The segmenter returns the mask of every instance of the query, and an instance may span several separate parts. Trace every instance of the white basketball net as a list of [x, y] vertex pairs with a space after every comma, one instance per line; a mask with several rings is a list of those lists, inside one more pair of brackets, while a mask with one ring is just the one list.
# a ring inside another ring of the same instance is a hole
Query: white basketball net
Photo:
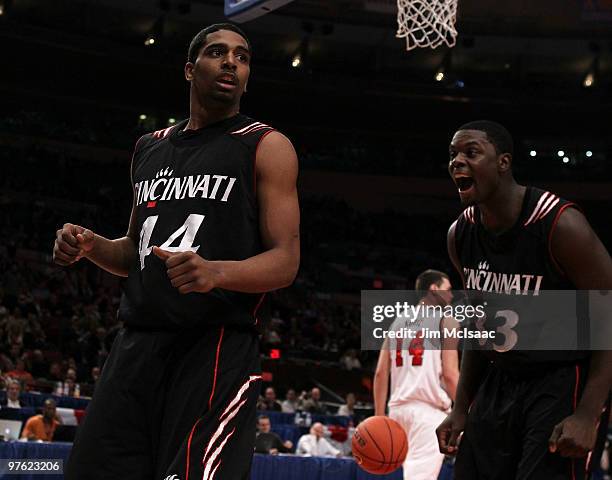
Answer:
[[457, 33], [455, 26], [457, 10], [457, 0], [397, 0], [398, 6], [398, 25], [397, 38], [406, 38], [406, 47], [408, 51], [418, 47], [424, 48], [429, 47], [433, 49], [444, 43], [451, 48], [455, 45]]

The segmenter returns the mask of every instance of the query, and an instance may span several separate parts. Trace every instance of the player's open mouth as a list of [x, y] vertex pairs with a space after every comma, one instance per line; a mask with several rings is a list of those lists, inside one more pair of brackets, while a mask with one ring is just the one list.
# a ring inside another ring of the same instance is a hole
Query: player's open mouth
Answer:
[[237, 80], [235, 76], [226, 74], [221, 76], [216, 79], [217, 83], [227, 87], [235, 87], [237, 84]]
[[456, 177], [455, 180], [459, 192], [465, 192], [469, 190], [474, 184], [474, 182], [473, 178], [465, 176], [460, 176], [462, 177]]

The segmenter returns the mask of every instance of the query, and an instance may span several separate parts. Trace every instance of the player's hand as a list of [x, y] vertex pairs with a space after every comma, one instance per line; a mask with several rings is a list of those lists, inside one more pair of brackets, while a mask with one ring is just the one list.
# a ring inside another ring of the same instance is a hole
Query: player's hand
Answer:
[[170, 252], [155, 246], [152, 250], [155, 255], [165, 262], [171, 283], [182, 294], [194, 292], [204, 293], [208, 292], [217, 286], [217, 282], [220, 276], [220, 272], [216, 269], [212, 267], [213, 263], [204, 259], [195, 253], [190, 251], [184, 252]]
[[56, 231], [56, 237], [53, 252], [53, 260], [56, 264], [67, 266], [79, 260], [87, 255], [93, 249], [94, 245], [95, 236], [92, 231], [80, 226], [67, 223], [60, 229]]
[[439, 426], [436, 430], [439, 445], [439, 449], [441, 453], [449, 455], [456, 455], [458, 448], [458, 440], [465, 427], [467, 417], [467, 413], [457, 412], [453, 410]]
[[277, 455], [279, 453], [277, 449], [276, 448], [272, 448], [269, 450], [269, 454], [272, 455]]
[[556, 425], [549, 440], [549, 448], [550, 452], [557, 452], [564, 457], [572, 457], [576, 458], [585, 457], [594, 447], [596, 441], [597, 431], [597, 422], [587, 417], [573, 414]]
[[289, 440], [286, 440], [283, 444], [286, 449], [291, 449], [293, 447], [293, 443]]

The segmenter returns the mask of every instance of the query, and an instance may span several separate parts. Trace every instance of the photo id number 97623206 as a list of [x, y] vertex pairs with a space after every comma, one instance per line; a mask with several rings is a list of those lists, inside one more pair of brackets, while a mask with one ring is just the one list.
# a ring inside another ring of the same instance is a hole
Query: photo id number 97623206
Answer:
[[33, 460], [25, 459], [0, 459], [0, 474], [63, 474], [63, 459], [37, 459]]

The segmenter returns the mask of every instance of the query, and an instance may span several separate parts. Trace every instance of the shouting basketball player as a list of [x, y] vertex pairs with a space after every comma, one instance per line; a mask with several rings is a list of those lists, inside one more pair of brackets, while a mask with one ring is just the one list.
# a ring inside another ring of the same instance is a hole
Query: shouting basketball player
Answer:
[[[393, 338], [382, 346], [374, 379], [375, 415], [384, 415], [387, 402], [389, 375], [391, 375], [391, 392], [389, 402], [389, 417], [397, 421], [406, 431], [408, 443], [408, 453], [403, 465], [404, 479], [417, 480], [436, 480], [445, 457], [439, 452], [435, 429], [446, 416], [454, 399], [459, 375], [457, 341], [451, 338], [444, 338], [442, 348], [426, 344], [421, 335], [412, 340], [400, 340]], [[427, 270], [417, 277], [415, 288], [420, 297], [419, 305], [447, 306], [452, 300], [451, 285], [447, 275], [435, 270]], [[398, 318], [389, 330], [396, 331], [407, 328], [418, 334], [424, 329], [440, 331], [457, 327], [454, 319], [432, 315], [426, 318]]]
[[[611, 352], [562, 351], [516, 351], [506, 348], [484, 351], [465, 351], [455, 403], [452, 411], [437, 429], [441, 452], [454, 454], [462, 431], [454, 473], [458, 480], [496, 479], [573, 480], [586, 478], [592, 450], [597, 442], [599, 421], [612, 384]], [[550, 192], [517, 184], [512, 174], [513, 144], [511, 136], [503, 126], [487, 120], [465, 124], [455, 133], [450, 146], [449, 170], [466, 210], [450, 228], [448, 236], [449, 255], [461, 275], [486, 265], [487, 271], [530, 279], [538, 279], [525, 287], [524, 295], [533, 295], [535, 287], [541, 290], [585, 289], [612, 289], [612, 259], [581, 212], [571, 203]], [[519, 330], [522, 317], [519, 313], [510, 328]], [[479, 290], [485, 282], [473, 282], [465, 288]]]
[[143, 136], [136, 144], [131, 170], [134, 198], [127, 236], [111, 241], [81, 226], [68, 224], [58, 231], [54, 251], [55, 263], [67, 266], [84, 257], [108, 271], [127, 278], [119, 312], [126, 328], [117, 336], [84, 421], [79, 430], [65, 473], [66, 480], [125, 479], [137, 480], [192, 479], [238, 480], [248, 478], [255, 440], [255, 410], [261, 381], [256, 327], [265, 292], [291, 285], [299, 265], [299, 211], [296, 191], [297, 157], [289, 140], [269, 126], [239, 113], [240, 100], [250, 76], [251, 45], [243, 32], [231, 24], [210, 25], [195, 36], [190, 46], [184, 72], [190, 87], [190, 117], [173, 127]]

